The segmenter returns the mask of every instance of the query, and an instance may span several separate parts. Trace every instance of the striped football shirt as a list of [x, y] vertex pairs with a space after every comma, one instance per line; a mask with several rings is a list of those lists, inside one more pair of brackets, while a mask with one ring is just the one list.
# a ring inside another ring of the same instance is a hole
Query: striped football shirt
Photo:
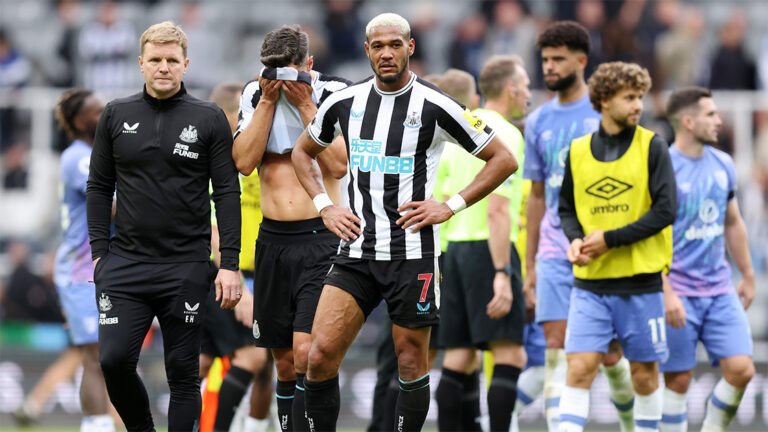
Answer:
[[394, 92], [385, 92], [378, 88], [373, 77], [330, 95], [323, 103], [307, 129], [309, 134], [319, 145], [328, 146], [336, 136], [343, 135], [346, 143], [348, 162], [347, 204], [353, 213], [361, 219], [362, 235], [353, 241], [341, 243], [338, 254], [345, 257], [378, 260], [421, 259], [439, 255], [439, 226], [428, 226], [415, 233], [403, 229], [394, 222], [403, 215], [396, 208], [409, 201], [421, 201], [431, 197], [436, 178], [437, 166], [445, 141], [456, 143], [475, 156], [489, 143], [495, 134], [483, 121], [475, 117], [458, 102], [427, 82], [412, 74], [406, 86]]

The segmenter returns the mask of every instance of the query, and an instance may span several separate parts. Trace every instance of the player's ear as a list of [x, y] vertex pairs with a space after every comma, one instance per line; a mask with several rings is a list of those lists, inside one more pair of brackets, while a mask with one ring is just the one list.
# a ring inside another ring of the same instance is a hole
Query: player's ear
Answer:
[[410, 56], [412, 56], [414, 54], [415, 48], [415, 40], [412, 38], [410, 38], [408, 43], [409, 49], [408, 51], [409, 55]]
[[588, 58], [587, 54], [582, 52], [578, 52], [577, 59], [579, 63], [582, 68], [586, 68], [588, 62]]
[[608, 106], [609, 99], [601, 99], [600, 106], [601, 104], [601, 114], [607, 110]]
[[314, 61], [314, 57], [310, 55], [308, 58], [306, 63], [307, 71], [311, 71], [313, 67]]
[[693, 117], [689, 115], [682, 115], [680, 120], [682, 125], [685, 129], [692, 129], [693, 127]]

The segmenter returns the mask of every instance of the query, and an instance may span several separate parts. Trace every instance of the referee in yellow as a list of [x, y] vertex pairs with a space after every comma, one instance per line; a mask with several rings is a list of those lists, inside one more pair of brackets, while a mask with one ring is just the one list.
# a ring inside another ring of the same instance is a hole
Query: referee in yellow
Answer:
[[671, 225], [676, 215], [676, 183], [667, 143], [656, 134], [638, 125], [643, 108], [642, 98], [651, 87], [651, 80], [647, 70], [636, 64], [613, 62], [601, 64], [589, 80], [590, 102], [602, 115], [599, 132], [573, 140], [567, 157], [559, 204], [560, 224], [571, 243], [567, 258], [574, 264], [574, 286], [571, 295], [565, 346], [568, 361], [567, 386], [561, 396], [559, 432], [579, 432], [583, 430], [589, 410], [589, 389], [612, 339], [617, 338], [630, 365], [633, 385], [636, 395], [634, 408], [635, 432], [658, 431], [662, 412], [662, 394], [658, 385], [658, 363], [668, 356], [665, 333], [665, 323], [661, 273], [669, 268], [671, 261]]
[[[450, 241], [444, 257], [444, 268], [439, 345], [446, 348], [441, 378], [437, 391], [438, 425], [441, 431], [462, 429], [462, 386], [471, 377], [466, 373], [472, 369], [477, 349], [489, 350], [493, 353], [494, 367], [487, 398], [491, 431], [508, 431], [516, 397], [516, 383], [526, 359], [522, 344], [525, 321], [525, 302], [522, 290], [521, 264], [514, 243], [517, 239], [519, 214], [522, 197], [522, 176], [514, 174], [485, 198], [454, 217], [446, 237]], [[478, 81], [481, 92], [486, 100], [485, 107], [474, 110], [472, 114], [490, 126], [521, 163], [523, 159], [524, 137], [510, 121], [524, 117], [530, 96], [528, 75], [519, 56], [492, 56], [483, 67]], [[483, 165], [482, 161], [453, 152], [448, 161], [444, 192], [449, 195], [456, 193], [477, 175]]]

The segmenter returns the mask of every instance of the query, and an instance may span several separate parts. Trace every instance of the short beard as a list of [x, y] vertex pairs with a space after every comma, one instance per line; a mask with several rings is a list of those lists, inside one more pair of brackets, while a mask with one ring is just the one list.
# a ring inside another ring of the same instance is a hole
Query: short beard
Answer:
[[704, 145], [715, 145], [718, 143], [718, 139], [716, 138], [713, 140], [705, 138], [700, 136], [694, 135], [694, 139], [700, 143]]
[[624, 130], [635, 127], [639, 124], [639, 118], [638, 121], [634, 124], [630, 124], [629, 117], [627, 116], [628, 117], [621, 118], [617, 118], [613, 117], [613, 121], [618, 125], [622, 127], [622, 130]]
[[405, 70], [405, 68], [403, 68], [397, 73], [393, 75], [389, 76], [386, 77], [378, 73], [376, 74], [378, 78], [381, 82], [386, 84], [390, 84], [398, 82], [401, 78]]
[[554, 91], [559, 91], [566, 90], [574, 84], [576, 80], [576, 74], [574, 71], [573, 73], [562, 78], [552, 83], [549, 83], [545, 81], [545, 85], [549, 90]]

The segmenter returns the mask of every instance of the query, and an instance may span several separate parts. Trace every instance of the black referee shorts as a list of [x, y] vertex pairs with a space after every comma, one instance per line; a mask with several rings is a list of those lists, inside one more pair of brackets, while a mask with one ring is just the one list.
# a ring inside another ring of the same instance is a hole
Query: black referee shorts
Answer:
[[389, 316], [396, 325], [408, 328], [418, 328], [436, 325], [440, 322], [440, 280], [441, 276], [437, 257], [405, 260], [379, 261], [336, 256], [333, 261], [333, 265], [324, 283], [337, 287], [351, 294], [366, 317], [384, 299], [387, 304]]
[[513, 268], [511, 283], [513, 302], [510, 312], [500, 319], [491, 319], [486, 312], [487, 305], [493, 297], [493, 281], [495, 277], [495, 271], [486, 239], [481, 241], [450, 242], [444, 257], [444, 271], [442, 305], [442, 319], [438, 335], [439, 345], [445, 348], [472, 347], [487, 349], [490, 341], [505, 339], [522, 344], [525, 321], [525, 301], [522, 290], [521, 262], [513, 244], [510, 251], [510, 262]]
[[314, 317], [322, 287], [322, 282], [331, 265], [330, 259], [337, 251], [340, 239], [326, 228], [321, 218], [297, 221], [278, 221], [264, 218], [261, 223], [255, 251], [254, 300], [254, 322], [252, 331], [255, 338], [255, 345], [267, 348], [287, 348], [293, 346], [293, 332], [311, 333]]

